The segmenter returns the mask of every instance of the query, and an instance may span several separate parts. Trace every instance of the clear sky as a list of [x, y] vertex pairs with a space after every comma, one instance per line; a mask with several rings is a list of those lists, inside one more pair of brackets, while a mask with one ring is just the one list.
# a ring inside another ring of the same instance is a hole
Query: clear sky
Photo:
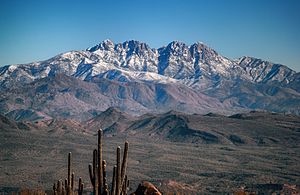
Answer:
[[174, 40], [182, 41], [191, 44], [198, 41], [203, 42], [228, 58], [237, 58], [245, 55], [252, 56], [284, 64], [299, 72], [300, 68], [300, 0], [162, 0], [136, 0], [128, 1], [104, 0], [0, 0], [0, 65], [23, 63], [47, 59], [57, 54], [71, 50], [82, 50], [94, 45], [105, 39], [110, 39], [115, 42], [121, 42], [133, 39], [148, 43], [152, 47], [158, 48]]

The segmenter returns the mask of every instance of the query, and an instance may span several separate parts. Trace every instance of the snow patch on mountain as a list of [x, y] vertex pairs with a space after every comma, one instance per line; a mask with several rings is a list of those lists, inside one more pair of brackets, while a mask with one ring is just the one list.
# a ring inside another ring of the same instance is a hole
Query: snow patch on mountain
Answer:
[[82, 80], [90, 81], [95, 77], [105, 78], [125, 82], [131, 81], [140, 82], [150, 82], [173, 83], [177, 82], [198, 89], [217, 87], [219, 83], [225, 80], [244, 80], [248, 82], [259, 83], [277, 82], [288, 84], [292, 79], [296, 72], [285, 66], [250, 57], [243, 57], [237, 60], [231, 60], [219, 54], [211, 48], [200, 42], [190, 45], [178, 41], [174, 41], [163, 47], [154, 49], [145, 43], [133, 40], [115, 44], [110, 40], [106, 40], [84, 51], [72, 51], [61, 54], [44, 61], [26, 64], [5, 66], [0, 69], [0, 78], [1, 86], [8, 87], [17, 82], [24, 82], [28, 83], [38, 79], [63, 73], [69, 76], [73, 76]]

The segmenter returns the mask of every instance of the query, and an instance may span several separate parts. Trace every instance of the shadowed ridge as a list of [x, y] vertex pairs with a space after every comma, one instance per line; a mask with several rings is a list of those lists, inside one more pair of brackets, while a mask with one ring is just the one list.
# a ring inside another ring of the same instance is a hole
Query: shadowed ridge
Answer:
[[15, 121], [12, 120], [5, 116], [1, 114], [0, 115], [0, 126], [3, 127], [7, 126], [8, 127], [13, 128], [17, 128], [17, 126], [15, 122]]
[[209, 112], [211, 113], [208, 113], [202, 116], [215, 117], [225, 117], [225, 116], [220, 114]]
[[86, 128], [91, 129], [103, 129], [105, 134], [106, 133], [114, 133], [121, 132], [128, 128], [130, 122], [133, 121], [134, 117], [124, 112], [122, 112], [117, 108], [113, 107], [109, 107], [108, 109], [94, 117], [93, 118], [86, 121]]

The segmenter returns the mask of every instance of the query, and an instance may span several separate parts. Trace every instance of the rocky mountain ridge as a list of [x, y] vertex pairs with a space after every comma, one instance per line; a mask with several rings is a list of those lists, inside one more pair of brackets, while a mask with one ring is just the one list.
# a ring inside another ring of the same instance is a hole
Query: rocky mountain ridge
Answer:
[[[266, 110], [278, 112], [288, 112], [299, 114], [300, 106], [300, 74], [283, 65], [276, 64], [251, 57], [242, 57], [236, 60], [232, 60], [221, 55], [211, 48], [200, 42], [190, 45], [176, 41], [157, 49], [153, 49], [145, 43], [133, 40], [115, 44], [111, 40], [106, 40], [83, 51], [72, 51], [61, 54], [44, 61], [25, 64], [4, 66], [0, 68], [0, 88], [1, 92], [0, 101], [1, 113], [9, 116], [16, 115], [18, 109], [29, 110], [39, 113], [48, 117], [75, 117], [80, 113], [79, 119], [90, 118], [93, 111], [102, 111], [110, 107], [118, 107], [123, 111], [138, 114], [150, 112], [164, 112], [170, 110], [175, 110], [190, 113], [202, 113], [215, 112], [227, 114], [250, 109]], [[44, 102], [35, 101], [41, 94], [44, 98]], [[48, 83], [53, 80], [52, 91], [48, 89]], [[77, 82], [77, 86], [72, 85]], [[36, 102], [41, 102], [37, 106]], [[64, 102], [67, 99], [71, 101]]]
[[19, 65], [10, 65], [1, 67], [0, 72], [1, 76], [2, 86], [9, 82], [9, 77], [15, 77], [16, 81], [25, 81], [29, 82], [33, 80], [61, 73], [85, 80], [91, 80], [93, 77], [113, 79], [123, 82], [133, 80], [156, 80], [169, 82], [184, 81], [188, 80], [193, 83], [208, 79], [215, 81], [223, 79], [240, 79], [257, 83], [275, 81], [282, 83], [288, 83], [292, 81], [297, 73], [284, 65], [276, 64], [251, 57], [242, 57], [236, 60], [231, 60], [219, 54], [215, 51], [202, 43], [196, 43], [190, 46], [178, 41], [174, 41], [163, 47], [156, 49], [150, 48], [147, 44], [132, 40], [116, 44], [109, 40], [105, 40], [99, 44], [84, 51], [74, 51], [63, 53], [45, 61]]

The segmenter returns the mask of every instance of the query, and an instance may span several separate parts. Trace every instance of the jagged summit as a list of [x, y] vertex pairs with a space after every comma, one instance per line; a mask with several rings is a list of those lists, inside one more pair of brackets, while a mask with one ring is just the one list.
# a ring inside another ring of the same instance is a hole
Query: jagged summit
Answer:
[[254, 57], [244, 56], [237, 60], [239, 66], [243, 68], [251, 78], [253, 81], [257, 82], [279, 81], [285, 83], [289, 83], [291, 80], [291, 76], [296, 74], [296, 72], [289, 68], [283, 65], [270, 62], [260, 59]]
[[167, 45], [168, 50], [169, 49], [175, 51], [181, 49], [188, 48], [188, 44], [187, 46], [184, 42], [177, 41], [173, 41], [171, 42]]
[[130, 51], [134, 51], [138, 53], [137, 51], [149, 50], [158, 51], [167, 50], [174, 53], [174, 54], [178, 53], [178, 55], [185, 54], [181, 51], [197, 48], [198, 52], [205, 51], [209, 51], [214, 53], [217, 54], [217, 52], [203, 43], [204, 42], [197, 42], [191, 45], [187, 45], [186, 43], [179, 41], [173, 41], [166, 45], [159, 48], [153, 49], [146, 43], [135, 40], [132, 40], [126, 41], [122, 43], [117, 43], [115, 44], [112, 40], [108, 39], [107, 39], [92, 47], [90, 47], [85, 51], [94, 52], [98, 50], [108, 50], [110, 51], [114, 49], [115, 50], [126, 49]]
[[[300, 74], [283, 65], [277, 64], [252, 57], [243, 57], [233, 60], [223, 56], [212, 48], [200, 42], [189, 45], [179, 41], [172, 41], [168, 45], [158, 48], [152, 48], [146, 43], [134, 40], [117, 43], [107, 39], [94, 46], [82, 51], [72, 51], [61, 54], [44, 61], [25, 64], [4, 66], [0, 68], [0, 90], [7, 90], [20, 87], [33, 82], [45, 82], [40, 79], [62, 74], [79, 81], [96, 83], [101, 90], [94, 93], [101, 93], [100, 98], [105, 97], [106, 102], [102, 104], [94, 102], [88, 95], [83, 96], [79, 89], [72, 91], [72, 104], [67, 108], [76, 108], [75, 104], [79, 104], [78, 97], [88, 99], [89, 103], [83, 103], [89, 109], [95, 105], [97, 109], [104, 110], [111, 106], [134, 112], [140, 110], [139, 114], [145, 113], [149, 110], [156, 112], [171, 110], [193, 113], [203, 113], [214, 112], [222, 114], [237, 110], [252, 109], [264, 109], [272, 111], [279, 111], [299, 113], [300, 97]], [[16, 106], [3, 104], [2, 107], [5, 112]], [[58, 96], [52, 97], [48, 100], [62, 101]], [[94, 85], [79, 83], [81, 85], [95, 89]], [[27, 110], [27, 106], [18, 105], [17, 109]], [[57, 95], [63, 93], [58, 90]], [[134, 105], [131, 110], [129, 104]], [[71, 110], [66, 113], [75, 113]], [[88, 90], [87, 95], [92, 91]], [[68, 95], [64, 92], [64, 97]]]
[[111, 39], [107, 39], [98, 44], [94, 46], [87, 49], [85, 50], [92, 52], [97, 51], [95, 50], [101, 49], [110, 50], [114, 48], [114, 44], [113, 41], [109, 40]]
[[62, 73], [76, 77], [85, 80], [90, 80], [94, 77], [99, 77], [107, 75], [106, 73], [110, 71], [116, 72], [121, 76], [123, 81], [139, 80], [143, 78], [151, 78], [156, 81], [167, 82], [167, 80], [174, 79], [180, 82], [188, 85], [197, 83], [202, 87], [210, 87], [224, 79], [234, 79], [239, 78], [247, 81], [256, 83], [274, 81], [288, 83], [296, 72], [283, 65], [276, 64], [251, 57], [242, 57], [236, 60], [229, 59], [219, 54], [213, 49], [203, 43], [199, 42], [189, 45], [179, 41], [172, 41], [166, 46], [157, 49], [153, 49], [145, 43], [134, 40], [126, 41], [122, 43], [115, 43], [108, 39], [84, 51], [74, 51], [61, 54], [45, 61], [27, 64], [15, 65], [1, 67], [0, 72], [0, 82], [4, 85], [9, 86], [11, 82], [15, 82], [20, 79], [24, 82], [30, 82], [36, 79], [46, 77], [55, 74]]

